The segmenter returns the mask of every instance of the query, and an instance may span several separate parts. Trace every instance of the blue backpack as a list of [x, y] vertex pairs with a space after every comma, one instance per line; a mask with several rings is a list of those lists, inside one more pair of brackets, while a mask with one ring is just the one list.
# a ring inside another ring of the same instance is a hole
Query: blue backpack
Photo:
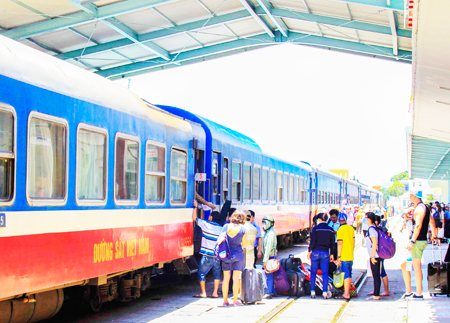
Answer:
[[231, 253], [229, 245], [227, 232], [226, 231], [221, 233], [217, 241], [217, 243], [214, 250], [216, 258], [223, 261], [224, 260], [230, 260], [231, 258]]

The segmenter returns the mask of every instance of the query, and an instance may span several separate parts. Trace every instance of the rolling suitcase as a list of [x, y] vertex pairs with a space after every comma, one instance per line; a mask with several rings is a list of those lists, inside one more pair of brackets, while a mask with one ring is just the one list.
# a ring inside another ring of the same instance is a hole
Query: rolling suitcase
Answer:
[[296, 257], [292, 254], [290, 254], [288, 258], [281, 259], [280, 262], [281, 266], [285, 269], [286, 272], [290, 271], [294, 271], [299, 272], [298, 267], [301, 266], [302, 262], [300, 258], [298, 257]]
[[248, 304], [255, 303], [262, 300], [264, 295], [264, 279], [262, 271], [246, 267], [242, 273], [241, 298], [244, 304]]
[[433, 258], [433, 263], [428, 263], [428, 270], [427, 274], [428, 278], [428, 290], [430, 294], [435, 296], [439, 294], [446, 294], [448, 298], [450, 295], [448, 275], [449, 269], [448, 264], [443, 262], [442, 260], [441, 245], [439, 241], [439, 244], [440, 261], [435, 261], [434, 248], [433, 246], [432, 250]]
[[304, 296], [306, 295], [305, 290], [305, 285], [306, 281], [305, 276], [303, 273], [291, 271], [287, 273], [288, 275], [288, 279], [290, 286], [290, 291], [289, 295], [292, 297], [299, 297]]

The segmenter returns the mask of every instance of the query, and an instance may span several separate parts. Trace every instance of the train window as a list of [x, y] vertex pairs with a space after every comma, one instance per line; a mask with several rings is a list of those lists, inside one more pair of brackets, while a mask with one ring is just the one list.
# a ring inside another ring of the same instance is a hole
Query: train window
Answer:
[[67, 199], [68, 167], [68, 140], [67, 136], [68, 128], [67, 122], [63, 119], [32, 112], [29, 119], [27, 174], [27, 195], [29, 204], [33, 206], [38, 205], [64, 205]]
[[80, 124], [78, 128], [77, 141], [77, 157], [76, 172], [76, 198], [79, 205], [89, 204], [102, 205], [106, 205], [107, 179], [107, 131], [103, 129], [83, 124]]
[[229, 189], [228, 182], [229, 167], [228, 162], [228, 158], [223, 158], [223, 200], [226, 201], [228, 200]]
[[254, 165], [253, 172], [253, 200], [256, 201], [260, 201], [261, 197], [260, 193], [261, 175], [261, 169], [259, 165]]
[[235, 202], [240, 202], [241, 200], [241, 183], [242, 179], [241, 168], [241, 162], [239, 161], [234, 161], [233, 159], [232, 164], [232, 200]]
[[289, 175], [286, 173], [284, 173], [284, 182], [283, 180], [284, 186], [283, 197], [283, 201], [286, 202], [288, 201], [289, 193]]
[[115, 164], [114, 195], [116, 204], [127, 205], [137, 205], [139, 194], [139, 152], [140, 143], [139, 138], [125, 134], [117, 133], [115, 143]]
[[283, 176], [282, 172], [278, 171], [277, 176], [277, 200], [278, 202], [282, 202], [283, 196]]
[[304, 194], [305, 186], [305, 182], [303, 176], [300, 176], [299, 181], [300, 204], [305, 202], [304, 197], [305, 199], [305, 192]]
[[213, 194], [217, 195], [218, 193], [218, 185], [219, 187], [218, 179], [219, 181], [218, 172], [218, 161], [215, 159], [214, 158], [212, 165], [212, 184]]
[[294, 203], [294, 175], [290, 174], [289, 185], [289, 201], [292, 203]]
[[145, 201], [147, 204], [152, 203], [162, 204], [165, 200], [166, 174], [166, 148], [163, 144], [155, 142], [147, 141], [146, 145], [145, 168]]
[[295, 176], [294, 187], [294, 202], [297, 203], [299, 202], [299, 176], [297, 175]]
[[271, 168], [270, 177], [270, 199], [272, 202], [276, 202], [277, 192], [277, 185], [276, 178], [277, 180], [276, 174], [276, 170], [272, 169]]
[[269, 169], [265, 167], [263, 167], [262, 174], [262, 200], [264, 201], [268, 201], [269, 199]]
[[244, 202], [250, 202], [251, 200], [251, 164], [246, 162], [244, 162], [243, 173], [243, 196]]
[[171, 204], [186, 204], [187, 186], [187, 151], [176, 148], [172, 148], [171, 154], [170, 181], [170, 200]]
[[16, 147], [15, 143], [16, 139], [16, 117], [14, 109], [9, 106], [0, 104], [0, 206], [7, 206], [12, 205], [14, 199], [15, 171], [16, 157], [15, 159]]

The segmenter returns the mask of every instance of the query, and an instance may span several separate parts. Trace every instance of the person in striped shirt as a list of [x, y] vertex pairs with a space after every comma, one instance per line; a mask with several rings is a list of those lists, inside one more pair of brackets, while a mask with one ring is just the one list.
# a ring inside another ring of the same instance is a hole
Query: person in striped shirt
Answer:
[[[200, 253], [202, 256], [198, 270], [198, 279], [202, 293], [194, 295], [194, 297], [201, 298], [211, 297], [212, 298], [218, 298], [218, 291], [220, 284], [221, 267], [220, 260], [215, 257], [214, 250], [218, 238], [223, 228], [217, 222], [220, 218], [220, 212], [213, 212], [208, 216], [208, 221], [197, 218], [197, 211], [198, 203], [194, 199], [194, 207], [192, 215], [193, 221], [202, 229], [202, 236]], [[206, 276], [212, 268], [213, 273], [214, 283], [214, 289], [213, 294], [207, 295], [206, 290]]]

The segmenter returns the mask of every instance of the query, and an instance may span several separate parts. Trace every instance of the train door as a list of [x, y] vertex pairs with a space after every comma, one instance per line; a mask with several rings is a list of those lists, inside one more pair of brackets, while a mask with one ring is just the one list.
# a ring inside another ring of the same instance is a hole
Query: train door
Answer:
[[[198, 173], [204, 173], [205, 171], [204, 152], [203, 150], [196, 150], [195, 168], [195, 172]], [[202, 197], [208, 200], [208, 198], [205, 194], [205, 182], [197, 182], [197, 193]]]
[[212, 203], [216, 205], [221, 205], [221, 174], [220, 170], [222, 169], [221, 164], [221, 154], [216, 152], [213, 152], [212, 169], [211, 175], [212, 187]]
[[222, 180], [223, 186], [222, 184], [223, 200], [224, 202], [228, 200], [230, 200], [229, 189], [229, 159], [226, 157], [223, 158], [222, 171]]

